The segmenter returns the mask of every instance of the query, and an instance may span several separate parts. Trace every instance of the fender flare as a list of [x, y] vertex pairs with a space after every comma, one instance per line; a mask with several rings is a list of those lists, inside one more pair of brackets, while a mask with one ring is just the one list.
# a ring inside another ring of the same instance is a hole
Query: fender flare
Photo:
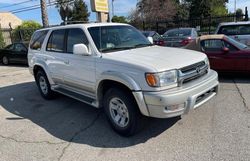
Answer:
[[[50, 73], [48, 72], [49, 70], [47, 65], [42, 61], [38, 61], [33, 65], [33, 69], [31, 70], [34, 70], [34, 67], [37, 66], [41, 67], [44, 71], [45, 72], [50, 84], [53, 85], [51, 84], [55, 84], [51, 77]], [[35, 78], [35, 75], [34, 76]]]
[[143, 94], [141, 90], [141, 88], [138, 83], [135, 82], [133, 78], [129, 76], [124, 73], [122, 73], [111, 71], [106, 72], [102, 73], [100, 77], [97, 82], [96, 91], [97, 91], [96, 96], [97, 96], [97, 100], [101, 100], [99, 90], [101, 86], [101, 82], [107, 80], [114, 81], [118, 83], [120, 83], [129, 88], [132, 92], [132, 94], [134, 98], [137, 103], [139, 109], [142, 114], [146, 116], [149, 116], [149, 112], [146, 104], [145, 103]]

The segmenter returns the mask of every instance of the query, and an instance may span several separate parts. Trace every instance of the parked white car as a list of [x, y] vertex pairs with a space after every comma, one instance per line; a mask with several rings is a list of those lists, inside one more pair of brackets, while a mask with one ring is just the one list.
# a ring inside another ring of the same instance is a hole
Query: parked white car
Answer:
[[250, 46], [250, 21], [245, 21], [241, 22], [228, 22], [219, 24], [219, 25], [215, 33], [216, 34], [223, 34], [235, 39], [236, 40], [246, 45]]
[[42, 29], [35, 32], [30, 43], [28, 55], [28, 59], [30, 72], [34, 75], [36, 82], [41, 94], [45, 99], [52, 99], [56, 91], [91, 105], [97, 108], [103, 108], [113, 129], [121, 135], [128, 136], [135, 134], [141, 127], [144, 116], [160, 118], [167, 118], [179, 116], [189, 111], [198, 107], [216, 95], [218, 88], [218, 76], [216, 72], [210, 69], [208, 60], [205, 54], [199, 52], [182, 49], [169, 48], [152, 45], [138, 30], [131, 26], [126, 24], [110, 23], [95, 23], [91, 24], [80, 24], [61, 26]]

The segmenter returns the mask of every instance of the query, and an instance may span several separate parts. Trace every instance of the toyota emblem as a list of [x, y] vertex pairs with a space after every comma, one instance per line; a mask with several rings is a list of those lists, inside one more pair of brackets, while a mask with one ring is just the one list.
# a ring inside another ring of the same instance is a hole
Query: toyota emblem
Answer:
[[201, 70], [198, 66], [196, 69], [197, 74], [198, 73], [202, 72], [201, 71]]

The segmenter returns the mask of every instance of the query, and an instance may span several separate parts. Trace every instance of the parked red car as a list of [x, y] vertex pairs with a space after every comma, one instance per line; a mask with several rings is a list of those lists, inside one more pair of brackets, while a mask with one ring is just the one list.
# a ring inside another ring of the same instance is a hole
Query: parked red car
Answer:
[[205, 35], [207, 36], [202, 36], [198, 38], [185, 47], [187, 49], [195, 50], [203, 52], [208, 56], [210, 63], [211, 68], [218, 71], [225, 72], [245, 72], [250, 73], [250, 48], [244, 44], [241, 43], [227, 36], [223, 35]]

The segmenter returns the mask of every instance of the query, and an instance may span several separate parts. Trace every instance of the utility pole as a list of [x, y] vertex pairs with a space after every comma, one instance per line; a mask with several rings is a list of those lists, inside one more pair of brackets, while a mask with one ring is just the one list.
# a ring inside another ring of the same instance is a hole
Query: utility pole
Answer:
[[236, 23], [236, 0], [234, 2], [234, 7], [235, 19], [234, 17]]
[[112, 0], [112, 18], [114, 15], [114, 3], [113, 5], [114, 1], [115, 0]]
[[41, 10], [42, 19], [43, 27], [48, 27], [49, 25], [47, 11], [47, 7], [46, 0], [40, 0]]

